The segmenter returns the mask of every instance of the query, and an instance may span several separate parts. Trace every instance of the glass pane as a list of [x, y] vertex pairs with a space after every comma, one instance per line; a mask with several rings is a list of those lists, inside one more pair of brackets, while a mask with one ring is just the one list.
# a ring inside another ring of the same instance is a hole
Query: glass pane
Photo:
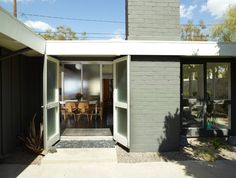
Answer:
[[56, 95], [57, 89], [57, 63], [53, 62], [48, 60], [47, 65], [47, 101], [48, 103], [57, 101]]
[[117, 108], [117, 113], [118, 123], [117, 128], [118, 126], [118, 133], [124, 136], [125, 137], [127, 137], [127, 110], [122, 108], [118, 108], [117, 106], [116, 110]]
[[182, 103], [183, 107], [183, 123], [182, 123], [184, 127], [203, 127], [204, 122], [204, 83], [203, 64], [184, 64], [183, 67], [183, 95], [183, 99]]
[[85, 64], [87, 65], [83, 65], [83, 99], [90, 100], [96, 99], [99, 100], [100, 98], [100, 65], [98, 64]]
[[56, 119], [58, 119], [57, 116], [57, 106], [56, 108], [52, 108], [47, 110], [47, 137], [48, 139], [56, 133]]
[[81, 93], [81, 64], [65, 64], [64, 67], [64, 98], [65, 100], [76, 99], [75, 97], [77, 93]]
[[230, 64], [228, 63], [207, 63], [207, 115], [207, 128], [210, 129], [215, 129], [228, 128], [229, 124], [230, 110], [230, 94], [231, 96], [230, 89]]
[[126, 104], [127, 100], [127, 61], [123, 61], [116, 64], [116, 80], [117, 98], [118, 102], [125, 102]]

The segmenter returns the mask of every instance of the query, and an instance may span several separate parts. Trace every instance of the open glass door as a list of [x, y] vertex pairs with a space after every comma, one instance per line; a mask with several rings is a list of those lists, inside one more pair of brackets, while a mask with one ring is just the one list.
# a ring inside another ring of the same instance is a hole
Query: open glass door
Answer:
[[44, 137], [44, 149], [46, 149], [51, 146], [58, 141], [60, 137], [59, 122], [59, 61], [49, 56], [45, 55], [44, 63], [43, 80], [43, 101], [44, 105], [43, 107]]
[[113, 127], [114, 131], [114, 139], [121, 144], [126, 147], [129, 148], [130, 144], [130, 111], [129, 104], [130, 106], [129, 79], [129, 72], [130, 56], [125, 56], [118, 59], [114, 60], [113, 70], [114, 80], [114, 93], [113, 97], [114, 97], [113, 103], [114, 123]]

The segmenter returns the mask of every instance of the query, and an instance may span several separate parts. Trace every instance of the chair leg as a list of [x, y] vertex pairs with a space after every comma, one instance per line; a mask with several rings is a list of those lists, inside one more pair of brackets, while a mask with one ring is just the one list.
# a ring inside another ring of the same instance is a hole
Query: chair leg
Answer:
[[65, 123], [66, 121], [66, 114], [64, 112], [63, 117]]
[[92, 119], [93, 115], [91, 113], [90, 115], [90, 121], [92, 121]]
[[79, 123], [80, 118], [80, 114], [78, 114], [77, 116], [77, 120]]
[[103, 120], [103, 114], [104, 113], [100, 112], [100, 120]]
[[73, 112], [73, 116], [75, 122], [76, 120], [76, 116]]
[[90, 115], [86, 114], [88, 122], [88, 125], [90, 123], [89, 116]]

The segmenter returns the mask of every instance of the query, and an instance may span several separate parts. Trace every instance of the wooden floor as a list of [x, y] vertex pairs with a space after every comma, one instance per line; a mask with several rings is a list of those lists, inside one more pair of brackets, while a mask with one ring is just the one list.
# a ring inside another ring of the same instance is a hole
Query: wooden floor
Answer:
[[86, 116], [81, 116], [79, 120], [75, 118], [72, 116], [68, 117], [66, 120], [62, 117], [61, 118], [61, 133], [63, 133], [66, 128], [110, 128], [112, 132], [113, 130], [113, 115], [112, 111], [107, 111], [104, 115], [102, 119], [98, 116], [97, 117], [95, 116], [92, 117], [92, 120], [88, 120]]
[[111, 130], [108, 128], [66, 128], [63, 133], [62, 136], [112, 136]]

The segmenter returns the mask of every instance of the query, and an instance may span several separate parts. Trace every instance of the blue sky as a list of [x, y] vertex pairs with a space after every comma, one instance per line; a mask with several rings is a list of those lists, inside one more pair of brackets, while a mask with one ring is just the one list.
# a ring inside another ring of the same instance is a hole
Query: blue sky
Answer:
[[[18, 0], [18, 18], [36, 31], [44, 31], [48, 28], [55, 29], [57, 26], [64, 25], [71, 27], [75, 32], [102, 33], [111, 33], [115, 35], [108, 35], [107, 38], [118, 38], [123, 37], [125, 29], [125, 23], [102, 23], [87, 21], [53, 19], [49, 18], [42, 17], [38, 17], [26, 15], [22, 15], [22, 13], [31, 14], [51, 16], [68, 17], [84, 19], [92, 19], [125, 22], [125, 0]], [[185, 24], [188, 20], [192, 20], [196, 25], [202, 18], [206, 24], [212, 24], [219, 23], [221, 20], [223, 15], [227, 9], [229, 5], [236, 6], [236, 0], [180, 0], [181, 2], [180, 10], [181, 18], [181, 24]], [[7, 10], [7, 11], [12, 12], [12, 0], [0, 0], [0, 6]], [[92, 33], [89, 37], [98, 37], [102, 38], [107, 35], [101, 34], [97, 35]]]

